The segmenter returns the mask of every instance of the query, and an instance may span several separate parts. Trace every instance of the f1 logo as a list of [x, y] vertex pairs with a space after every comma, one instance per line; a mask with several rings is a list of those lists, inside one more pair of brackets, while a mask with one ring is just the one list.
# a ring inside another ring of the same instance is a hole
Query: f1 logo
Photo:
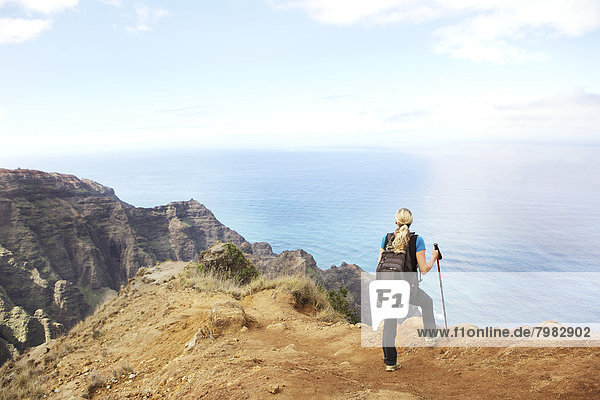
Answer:
[[409, 309], [410, 289], [410, 285], [407, 281], [401, 280], [375, 280], [369, 283], [369, 296], [373, 331], [377, 331], [381, 321], [392, 318], [397, 319], [406, 317]]

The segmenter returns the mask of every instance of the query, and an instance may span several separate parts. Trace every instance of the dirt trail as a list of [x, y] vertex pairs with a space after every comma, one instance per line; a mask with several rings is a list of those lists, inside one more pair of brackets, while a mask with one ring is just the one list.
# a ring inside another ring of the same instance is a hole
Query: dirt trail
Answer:
[[[309, 398], [358, 399], [495, 399], [600, 398], [600, 382], [595, 372], [600, 366], [600, 352], [594, 348], [406, 348], [399, 350], [400, 371], [385, 372], [381, 349], [361, 347], [360, 327], [343, 323], [327, 324], [295, 310], [291, 295], [276, 289], [261, 291], [243, 299], [241, 303], [250, 322], [248, 328], [216, 338], [198, 338], [194, 346], [187, 345], [209, 316], [212, 304], [236, 300], [224, 293], [204, 293], [180, 287], [178, 279], [169, 278], [184, 266], [174, 263], [136, 278], [126, 289], [68, 335], [31, 351], [19, 362], [45, 365], [47, 378], [44, 389], [50, 399], [81, 398], [89, 393], [93, 399], [256, 399], [273, 398], [286, 399]], [[98, 387], [88, 390], [91, 383]]]

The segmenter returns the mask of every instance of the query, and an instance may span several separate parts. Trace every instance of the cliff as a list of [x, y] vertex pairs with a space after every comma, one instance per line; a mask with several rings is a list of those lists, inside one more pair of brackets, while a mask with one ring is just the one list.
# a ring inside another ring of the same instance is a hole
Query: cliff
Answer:
[[[103, 300], [115, 294], [139, 269], [167, 260], [196, 260], [203, 251], [218, 241], [235, 243], [251, 259], [260, 273], [269, 276], [284, 274], [295, 275], [307, 275], [335, 289], [341, 284], [355, 288], [346, 272], [343, 279], [337, 279], [335, 271], [324, 275], [311, 255], [302, 250], [290, 251], [274, 254], [269, 243], [249, 243], [241, 235], [220, 223], [211, 211], [195, 200], [176, 202], [152, 208], [138, 208], [121, 201], [111, 189], [93, 181], [69, 175], [29, 170], [12, 170], [0, 169], [0, 364], [28, 347], [37, 345], [71, 328]], [[352, 302], [355, 307], [360, 292], [354, 292]]]
[[250, 251], [255, 247], [268, 256], [270, 247], [249, 244], [236, 232], [222, 225], [208, 209], [195, 200], [174, 203], [149, 209], [134, 207], [119, 200], [113, 190], [92, 181], [68, 175], [29, 170], [0, 170], [0, 363], [30, 346], [39, 344], [67, 330], [80, 320], [107, 295], [116, 293], [139, 269], [168, 259], [188, 261], [198, 257], [201, 251], [218, 241], [228, 241], [245, 246]]

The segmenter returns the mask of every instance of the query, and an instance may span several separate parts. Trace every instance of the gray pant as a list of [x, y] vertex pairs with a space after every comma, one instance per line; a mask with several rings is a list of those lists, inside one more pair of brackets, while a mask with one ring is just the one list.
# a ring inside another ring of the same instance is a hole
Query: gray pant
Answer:
[[[431, 298], [427, 293], [417, 286], [412, 286], [409, 303], [420, 307], [423, 319], [424, 329], [434, 330], [436, 327], [433, 311], [433, 302]], [[397, 352], [395, 347], [395, 343], [398, 319], [385, 319], [384, 323], [382, 343], [385, 360], [385, 365], [395, 365], [397, 361]]]

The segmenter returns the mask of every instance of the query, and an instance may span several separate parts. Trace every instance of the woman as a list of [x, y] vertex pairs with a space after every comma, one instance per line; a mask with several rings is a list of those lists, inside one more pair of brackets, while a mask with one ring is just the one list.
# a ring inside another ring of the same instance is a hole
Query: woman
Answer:
[[[380, 261], [384, 252], [407, 253], [409, 266], [416, 277], [417, 269], [424, 275], [432, 268], [439, 255], [437, 250], [433, 250], [431, 259], [427, 263], [425, 253], [425, 243], [423, 238], [408, 230], [414, 220], [411, 211], [405, 208], [400, 208], [395, 215], [395, 221], [397, 228], [394, 233], [386, 234], [381, 243], [379, 257]], [[386, 371], [393, 371], [401, 367], [397, 362], [397, 352], [395, 346], [395, 341], [397, 329], [397, 319], [385, 319], [384, 323], [383, 336], [383, 348]], [[425, 329], [435, 329], [436, 325], [433, 313], [433, 303], [431, 297], [418, 286], [418, 282], [415, 278], [415, 283], [411, 284], [411, 289], [409, 303], [421, 307], [422, 316]], [[432, 337], [425, 337], [426, 345], [433, 345], [436, 340]]]

